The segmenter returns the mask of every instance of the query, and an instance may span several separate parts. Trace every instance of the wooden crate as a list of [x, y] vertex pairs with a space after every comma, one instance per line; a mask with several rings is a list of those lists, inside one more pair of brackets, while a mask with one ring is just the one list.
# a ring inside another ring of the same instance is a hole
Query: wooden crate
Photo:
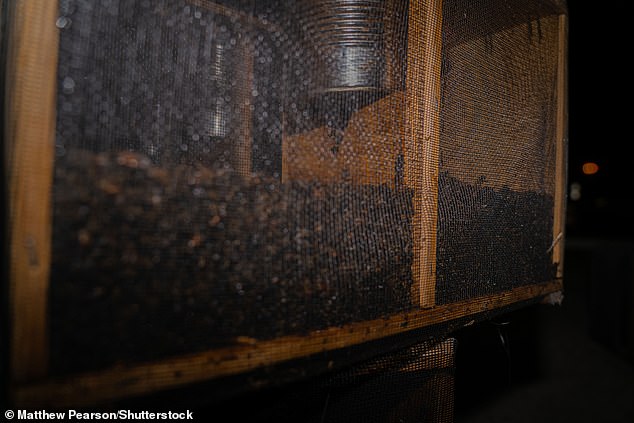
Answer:
[[[453, 322], [468, 324], [515, 305], [537, 300], [562, 290], [567, 136], [566, 81], [566, 54], [567, 22], [565, 13], [557, 16], [557, 59], [554, 84], [555, 120], [554, 151], [550, 152], [554, 164], [553, 199], [552, 260], [557, 269], [555, 278], [449, 303], [438, 303], [436, 289], [437, 245], [439, 198], [438, 190], [443, 115], [443, 40], [451, 40], [443, 31], [443, 3], [439, 0], [410, 1], [407, 28], [406, 76], [404, 89], [360, 110], [352, 117], [342, 145], [350, 151], [348, 159], [362, 163], [350, 177], [359, 184], [376, 184], [395, 178], [375, 165], [377, 159], [393, 162], [402, 155], [404, 183], [413, 193], [412, 241], [414, 254], [412, 265], [412, 307], [405, 311], [382, 317], [263, 340], [248, 336], [240, 338], [238, 344], [141, 363], [121, 363], [99, 370], [51, 377], [49, 368], [48, 297], [51, 265], [52, 195], [56, 115], [58, 41], [60, 26], [57, 1], [22, 0], [11, 5], [7, 37], [5, 145], [6, 177], [8, 184], [10, 359], [10, 399], [18, 406], [58, 407], [87, 406], [210, 380], [237, 375], [302, 358], [337, 350]], [[283, 134], [282, 180], [301, 180], [306, 176], [295, 163], [312, 163], [307, 177], [328, 181], [340, 164], [324, 168], [325, 159], [310, 148], [325, 136], [317, 131], [296, 135]], [[239, 19], [254, 19], [208, 1], [185, 2]], [[238, 144], [241, 172], [246, 173], [251, 166], [249, 143]], [[451, 48], [468, 50], [480, 47], [481, 37]], [[246, 123], [241, 130], [247, 141], [251, 130]], [[493, 182], [493, 186], [508, 185], [506, 180]], [[364, 135], [371, 134], [369, 141], [358, 134], [362, 127]], [[510, 145], [514, 143], [512, 127], [508, 135]], [[528, 25], [546, 25], [538, 19]], [[386, 143], [387, 138], [408, 141]], [[470, 159], [466, 156], [463, 170], [468, 168]], [[507, 30], [493, 25], [498, 34]], [[246, 99], [242, 106], [246, 111], [250, 106]], [[499, 144], [500, 154], [504, 155], [504, 144]]]

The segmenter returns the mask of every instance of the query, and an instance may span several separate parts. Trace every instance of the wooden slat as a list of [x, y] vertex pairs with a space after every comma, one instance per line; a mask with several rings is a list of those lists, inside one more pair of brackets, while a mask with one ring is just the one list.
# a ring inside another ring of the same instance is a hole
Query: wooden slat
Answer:
[[437, 209], [440, 119], [440, 97], [442, 6], [442, 0], [424, 0], [410, 2], [408, 29], [408, 42], [406, 88], [407, 102], [406, 117], [408, 138], [403, 148], [405, 159], [405, 183], [415, 190], [414, 197], [413, 238], [415, 255], [412, 270], [414, 285], [413, 298], [417, 298], [421, 307], [433, 307], [435, 302]]
[[397, 315], [384, 319], [356, 323], [313, 332], [305, 336], [289, 336], [258, 342], [247, 338], [241, 346], [219, 349], [157, 362], [127, 367], [119, 367], [99, 372], [78, 375], [66, 379], [46, 381], [46, 383], [14, 386], [12, 390], [14, 404], [21, 407], [55, 407], [62, 408], [88, 406], [156, 391], [225, 376], [233, 375], [294, 359], [346, 347], [469, 316], [478, 319], [477, 314], [501, 308], [519, 302], [543, 297], [562, 288], [561, 280], [547, 283], [520, 287], [510, 291], [428, 309], [421, 309], [410, 313]]
[[559, 22], [557, 89], [556, 142], [556, 164], [554, 208], [553, 243], [553, 263], [557, 263], [557, 278], [563, 277], [564, 243], [565, 217], [567, 170], [566, 164], [567, 160], [566, 154], [567, 150], [567, 106], [567, 20], [566, 15], [560, 15]]
[[284, 133], [282, 166], [283, 182], [298, 181], [318, 181], [322, 183], [336, 183], [342, 181], [343, 169], [343, 158], [349, 156], [350, 145], [346, 142], [341, 144], [339, 153], [335, 154], [331, 151], [332, 139], [328, 134], [328, 129], [325, 125], [307, 131], [291, 135]]
[[10, 17], [7, 78], [6, 154], [9, 184], [10, 262], [11, 376], [14, 381], [19, 382], [36, 379], [46, 374], [48, 357], [46, 319], [50, 260], [52, 167], [54, 154], [56, 71], [58, 44], [58, 31], [55, 25], [58, 12], [57, 1], [24, 0], [11, 3]]
[[344, 174], [356, 185], [383, 185], [394, 186], [396, 178], [396, 169], [397, 158], [401, 151], [401, 140], [404, 135], [404, 91], [396, 91], [358, 110], [352, 114], [345, 129], [337, 153], [332, 153], [333, 140], [326, 125], [298, 134], [285, 136], [283, 151], [283, 181], [306, 181], [317, 180], [323, 183], [340, 183], [345, 180]]
[[351, 180], [356, 184], [385, 185], [395, 188], [397, 177], [396, 164], [401, 151], [405, 128], [404, 120], [405, 96], [403, 91], [396, 91], [361, 109], [352, 115], [344, 134], [342, 145], [345, 148], [349, 147], [349, 157], [346, 157], [343, 167], [350, 175]]

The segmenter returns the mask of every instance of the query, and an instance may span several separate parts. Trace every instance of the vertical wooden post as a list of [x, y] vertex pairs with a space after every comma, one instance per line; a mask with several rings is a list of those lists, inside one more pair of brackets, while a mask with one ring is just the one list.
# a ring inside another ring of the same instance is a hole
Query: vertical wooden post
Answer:
[[51, 191], [53, 175], [56, 88], [58, 49], [58, 31], [55, 24], [58, 14], [58, 2], [53, 0], [22, 0], [11, 3], [10, 10], [6, 86], [5, 153], [9, 192], [9, 231], [10, 235], [9, 264], [10, 277], [9, 290], [11, 328], [10, 363], [12, 381], [23, 382], [44, 376], [47, 372], [48, 352], [47, 325], [47, 298], [50, 268], [51, 228]]
[[407, 139], [404, 147], [406, 184], [414, 190], [413, 244], [414, 252], [414, 260], [412, 271], [414, 284], [413, 297], [421, 307], [433, 307], [435, 302], [437, 212], [440, 120], [440, 87], [442, 36], [442, 0], [411, 0], [409, 8], [406, 89], [407, 101], [406, 105]]
[[557, 90], [556, 97], [557, 101], [556, 120], [556, 151], [555, 184], [553, 238], [553, 263], [557, 263], [557, 278], [563, 277], [564, 241], [565, 219], [567, 159], [567, 89], [567, 20], [566, 15], [559, 15], [557, 77]]

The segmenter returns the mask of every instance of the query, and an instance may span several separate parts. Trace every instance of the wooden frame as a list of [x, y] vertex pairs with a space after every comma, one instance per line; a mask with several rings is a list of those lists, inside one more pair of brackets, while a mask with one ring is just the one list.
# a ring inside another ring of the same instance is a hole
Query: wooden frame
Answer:
[[563, 278], [564, 242], [565, 218], [565, 207], [567, 196], [566, 192], [567, 158], [566, 154], [567, 148], [567, 46], [567, 20], [566, 15], [559, 15], [558, 48], [557, 87], [556, 96], [557, 100], [556, 123], [556, 140], [555, 197], [553, 235], [553, 263], [557, 265], [557, 278]]
[[[47, 379], [48, 344], [46, 315], [50, 260], [51, 214], [51, 191], [53, 171], [58, 38], [56, 1], [23, 0], [15, 3], [9, 43], [7, 107], [6, 149], [10, 202], [10, 222], [11, 386], [12, 401], [19, 406], [75, 407], [92, 405], [198, 382], [242, 373], [290, 360], [348, 347], [449, 321], [474, 316], [469, 325], [481, 314], [522, 302], [541, 298], [562, 290], [561, 280], [526, 286], [461, 302], [438, 306], [435, 302], [435, 284], [439, 146], [442, 0], [411, 1], [409, 10], [406, 91], [406, 117], [408, 144], [404, 147], [406, 184], [414, 190], [414, 251], [418, 252], [413, 264], [415, 310], [382, 319], [360, 322], [311, 332], [304, 336], [286, 336], [270, 340], [258, 341], [245, 338], [242, 345], [223, 348], [151, 362], [117, 367], [55, 379]], [[559, 264], [557, 278], [562, 276], [564, 211], [565, 205], [566, 99], [566, 16], [559, 17], [559, 54], [557, 84], [557, 127], [555, 215], [553, 261]], [[210, 8], [211, 1], [190, 1]]]
[[51, 191], [53, 172], [58, 35], [55, 24], [58, 12], [57, 1], [22, 0], [11, 4], [11, 23], [8, 36], [8, 44], [6, 116], [6, 155], [8, 159], [10, 250], [9, 266], [10, 272], [9, 290], [11, 325], [11, 377], [16, 383], [44, 376], [47, 372], [48, 346], [46, 320], [51, 249]]
[[[404, 147], [406, 184], [414, 189], [413, 249], [416, 253], [412, 269], [414, 285], [412, 298], [417, 299], [420, 307], [426, 308], [435, 306], [437, 209], [440, 121], [440, 88], [442, 36], [442, 0], [410, 1], [408, 32], [407, 69], [406, 86], [407, 101], [406, 118], [409, 143]], [[436, 19], [428, 19], [431, 15]]]
[[287, 336], [265, 341], [245, 340], [244, 346], [224, 348], [138, 365], [120, 366], [102, 371], [71, 376], [66, 378], [19, 386], [13, 391], [16, 405], [34, 407], [75, 407], [92, 405], [203, 381], [237, 374], [298, 358], [343, 348], [468, 316], [475, 316], [466, 325], [474, 324], [478, 314], [508, 306], [518, 302], [539, 298], [561, 290], [561, 283], [556, 281], [538, 285], [531, 285], [498, 294], [433, 308], [396, 315], [389, 318], [350, 324], [312, 332], [305, 336]]

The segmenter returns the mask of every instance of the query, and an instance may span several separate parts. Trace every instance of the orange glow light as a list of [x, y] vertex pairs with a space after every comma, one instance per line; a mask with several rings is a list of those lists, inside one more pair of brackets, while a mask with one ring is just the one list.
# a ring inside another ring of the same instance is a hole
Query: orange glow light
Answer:
[[592, 175], [597, 173], [599, 169], [599, 167], [596, 163], [592, 162], [587, 162], [582, 165], [582, 172], [586, 175]]

